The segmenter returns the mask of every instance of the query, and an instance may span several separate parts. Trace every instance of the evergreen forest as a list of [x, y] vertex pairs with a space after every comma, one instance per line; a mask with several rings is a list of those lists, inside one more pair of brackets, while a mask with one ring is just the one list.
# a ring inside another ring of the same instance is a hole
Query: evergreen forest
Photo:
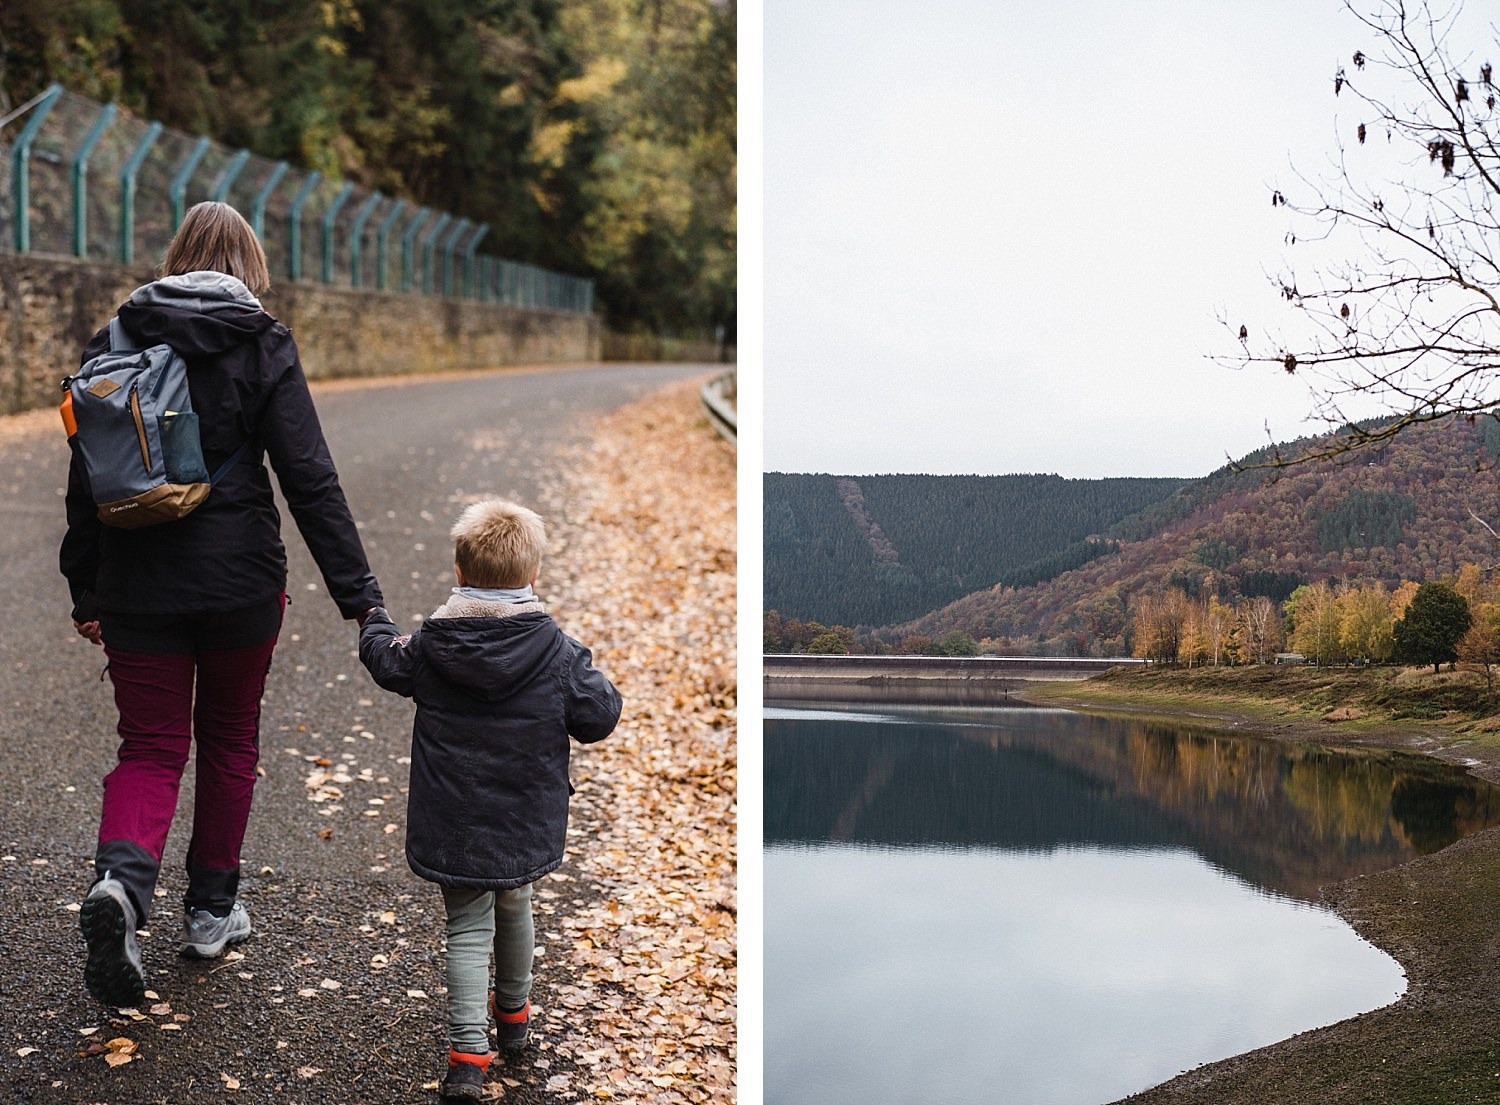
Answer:
[[485, 252], [596, 280], [598, 304], [611, 331], [735, 341], [736, 37], [735, 0], [214, 0], [5, 0], [0, 5], [0, 119], [53, 83], [145, 118], [490, 225]]
[[1185, 483], [1181, 479], [1066, 479], [1053, 475], [970, 476], [892, 475], [849, 477], [772, 473], [764, 476], [764, 605], [787, 616], [849, 626], [880, 626], [915, 618], [967, 594], [999, 584], [1025, 586], [1045, 581], [1111, 551], [1116, 546], [1099, 538], [1117, 522], [1170, 495]]

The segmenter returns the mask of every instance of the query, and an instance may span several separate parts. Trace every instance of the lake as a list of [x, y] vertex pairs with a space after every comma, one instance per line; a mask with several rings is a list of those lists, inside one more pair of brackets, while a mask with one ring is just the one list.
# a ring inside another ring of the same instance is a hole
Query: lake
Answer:
[[1500, 820], [1500, 791], [1454, 768], [1412, 755], [1331, 749], [1211, 734], [1190, 728], [1027, 708], [806, 707], [765, 710], [765, 1097], [768, 1105], [912, 1102], [1100, 1105], [1210, 1062], [1387, 1004], [1405, 991], [1401, 968], [1318, 902], [1318, 886], [1403, 863]]

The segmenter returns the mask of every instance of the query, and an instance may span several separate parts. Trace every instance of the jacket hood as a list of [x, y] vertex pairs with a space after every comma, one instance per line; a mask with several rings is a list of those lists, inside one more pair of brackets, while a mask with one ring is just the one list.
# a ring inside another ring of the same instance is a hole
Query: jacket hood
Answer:
[[197, 271], [163, 278], [137, 288], [119, 310], [120, 320], [130, 334], [145, 345], [167, 342], [186, 357], [215, 355], [253, 340], [277, 322], [264, 311], [260, 302], [239, 279], [219, 272]]
[[432, 671], [467, 694], [484, 702], [499, 703], [525, 690], [547, 668], [566, 641], [562, 632], [545, 612], [532, 611], [509, 617], [431, 617], [422, 625], [423, 654]]

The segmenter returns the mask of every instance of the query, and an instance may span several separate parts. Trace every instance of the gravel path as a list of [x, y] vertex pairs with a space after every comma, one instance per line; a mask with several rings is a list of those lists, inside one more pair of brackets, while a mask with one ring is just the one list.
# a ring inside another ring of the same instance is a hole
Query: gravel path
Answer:
[[[538, 505], [558, 537], [540, 586], [559, 621], [596, 647], [597, 663], [623, 686], [627, 715], [618, 735], [575, 758], [579, 788], [569, 861], [539, 889], [538, 1047], [491, 1069], [490, 1095], [515, 1102], [603, 1100], [726, 1101], [733, 1095], [734, 821], [733, 455], [697, 415], [694, 385], [709, 369], [615, 366], [554, 372], [509, 372], [379, 386], [318, 387], [319, 410], [392, 615], [413, 625], [451, 586], [447, 529], [458, 506], [481, 493], [507, 494]], [[152, 997], [135, 1012], [108, 1011], [84, 994], [76, 906], [90, 878], [100, 779], [111, 763], [113, 716], [100, 654], [71, 633], [56, 557], [66, 452], [50, 411], [0, 421], [0, 484], [8, 498], [0, 544], [15, 596], [0, 647], [0, 935], [6, 969], [0, 1011], [0, 1101], [146, 1105], [223, 1096], [229, 1101], [433, 1102], [444, 1053], [439, 896], [407, 871], [401, 849], [411, 706], [371, 685], [288, 520], [293, 600], [265, 698], [261, 767], [241, 889], [257, 933], [235, 956], [206, 964], [174, 954], [184, 834], [169, 838], [158, 906], [142, 943]]]

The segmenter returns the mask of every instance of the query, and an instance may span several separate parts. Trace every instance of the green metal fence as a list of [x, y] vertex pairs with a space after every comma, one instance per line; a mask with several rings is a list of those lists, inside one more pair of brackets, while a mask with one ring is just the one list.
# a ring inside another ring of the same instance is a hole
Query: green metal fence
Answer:
[[112, 104], [104, 105], [54, 86], [0, 122], [0, 248], [131, 264], [157, 262], [189, 206], [206, 198], [230, 203], [243, 213], [261, 237], [274, 278], [470, 299], [526, 308], [593, 312], [594, 282], [477, 252], [489, 227], [323, 176], [136, 118]]

